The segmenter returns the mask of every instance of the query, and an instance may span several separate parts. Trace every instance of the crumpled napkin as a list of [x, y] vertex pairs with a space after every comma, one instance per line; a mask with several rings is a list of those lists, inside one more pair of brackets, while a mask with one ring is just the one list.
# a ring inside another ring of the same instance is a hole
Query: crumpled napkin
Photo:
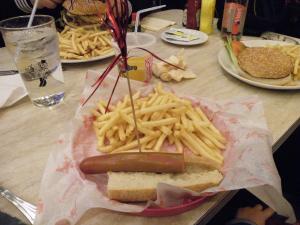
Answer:
[[12, 75], [0, 76], [0, 108], [4, 108], [12, 105], [27, 95], [27, 92], [19, 73], [15, 75]]

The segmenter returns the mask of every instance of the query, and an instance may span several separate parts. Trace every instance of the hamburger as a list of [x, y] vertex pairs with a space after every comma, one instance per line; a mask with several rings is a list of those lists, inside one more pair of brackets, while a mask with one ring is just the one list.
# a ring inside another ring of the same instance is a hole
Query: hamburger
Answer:
[[101, 22], [101, 17], [105, 15], [106, 7], [106, 6], [105, 2], [98, 0], [65, 0], [63, 4], [62, 18], [65, 24], [66, 24], [72, 27], [91, 25], [100, 24]]
[[293, 58], [288, 55], [280, 50], [275, 48], [265, 47], [252, 47], [243, 49], [237, 56], [239, 66], [245, 73], [241, 74], [248, 79], [256, 81], [273, 85], [285, 85], [292, 81], [292, 73], [294, 65]]

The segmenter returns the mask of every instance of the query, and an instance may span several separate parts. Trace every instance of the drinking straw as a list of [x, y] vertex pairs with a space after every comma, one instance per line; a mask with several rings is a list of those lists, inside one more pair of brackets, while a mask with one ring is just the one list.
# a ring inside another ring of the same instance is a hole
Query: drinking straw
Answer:
[[136, 16], [135, 27], [134, 32], [137, 32], [138, 31], [138, 27], [140, 16], [140, 14], [151, 11], [166, 7], [166, 5], [159, 5], [161, 6], [157, 6], [149, 8], [144, 9], [137, 11]]
[[28, 28], [29, 28], [33, 25], [32, 24], [36, 11], [39, 0], [35, 0], [34, 4], [30, 17], [27, 27]]

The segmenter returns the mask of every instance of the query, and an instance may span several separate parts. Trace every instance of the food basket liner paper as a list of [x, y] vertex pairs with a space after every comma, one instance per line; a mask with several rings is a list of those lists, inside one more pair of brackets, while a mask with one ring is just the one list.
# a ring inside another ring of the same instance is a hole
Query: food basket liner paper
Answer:
[[[155, 203], [133, 204], [128, 204], [110, 200], [106, 195], [107, 176], [105, 174], [88, 176], [81, 173], [78, 166], [80, 161], [86, 157], [100, 154], [96, 149], [96, 138], [92, 126], [91, 110], [94, 109], [99, 99], [108, 100], [116, 78], [116, 71], [111, 72], [90, 100], [82, 107], [82, 103], [92, 91], [91, 86], [100, 74], [93, 71], [87, 71], [85, 87], [75, 116], [69, 124], [66, 132], [60, 136], [57, 143], [50, 155], [43, 175], [37, 207], [36, 225], [54, 225], [63, 224], [62, 222], [68, 220], [70, 224], [75, 224], [84, 213], [89, 209], [98, 207], [121, 212], [141, 212], [150, 204], [155, 204], [166, 207], [181, 204], [189, 196], [196, 196], [201, 194], [160, 183], [157, 188], [158, 198]], [[272, 139], [265, 120], [262, 102], [256, 97], [249, 97], [233, 99], [226, 101], [218, 101], [198, 96], [191, 96], [186, 93], [178, 93], [174, 92], [179, 96], [191, 98], [194, 104], [198, 104], [212, 122], [224, 135], [228, 142], [224, 153], [225, 161], [222, 171], [224, 178], [219, 186], [206, 190], [205, 193], [210, 193], [247, 188], [279, 213], [289, 217], [294, 220], [293, 210], [289, 204], [282, 196], [280, 179], [274, 163], [271, 149]], [[128, 92], [127, 81], [121, 77], [112, 99], [112, 103], [124, 97]], [[133, 92], [140, 90], [144, 94], [152, 90], [153, 85], [140, 82], [131, 81]]]

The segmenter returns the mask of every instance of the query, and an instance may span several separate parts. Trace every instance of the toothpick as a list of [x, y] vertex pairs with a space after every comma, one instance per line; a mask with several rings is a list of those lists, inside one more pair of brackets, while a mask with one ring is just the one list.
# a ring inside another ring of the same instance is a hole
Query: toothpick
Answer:
[[133, 114], [133, 118], [135, 126], [135, 131], [138, 144], [139, 152], [141, 152], [141, 147], [139, 135], [138, 130], [136, 116], [135, 111], [134, 104], [132, 96], [132, 92], [130, 82], [130, 80], [128, 76], [128, 71], [126, 68], [126, 75], [129, 91], [129, 93], [131, 104]]

